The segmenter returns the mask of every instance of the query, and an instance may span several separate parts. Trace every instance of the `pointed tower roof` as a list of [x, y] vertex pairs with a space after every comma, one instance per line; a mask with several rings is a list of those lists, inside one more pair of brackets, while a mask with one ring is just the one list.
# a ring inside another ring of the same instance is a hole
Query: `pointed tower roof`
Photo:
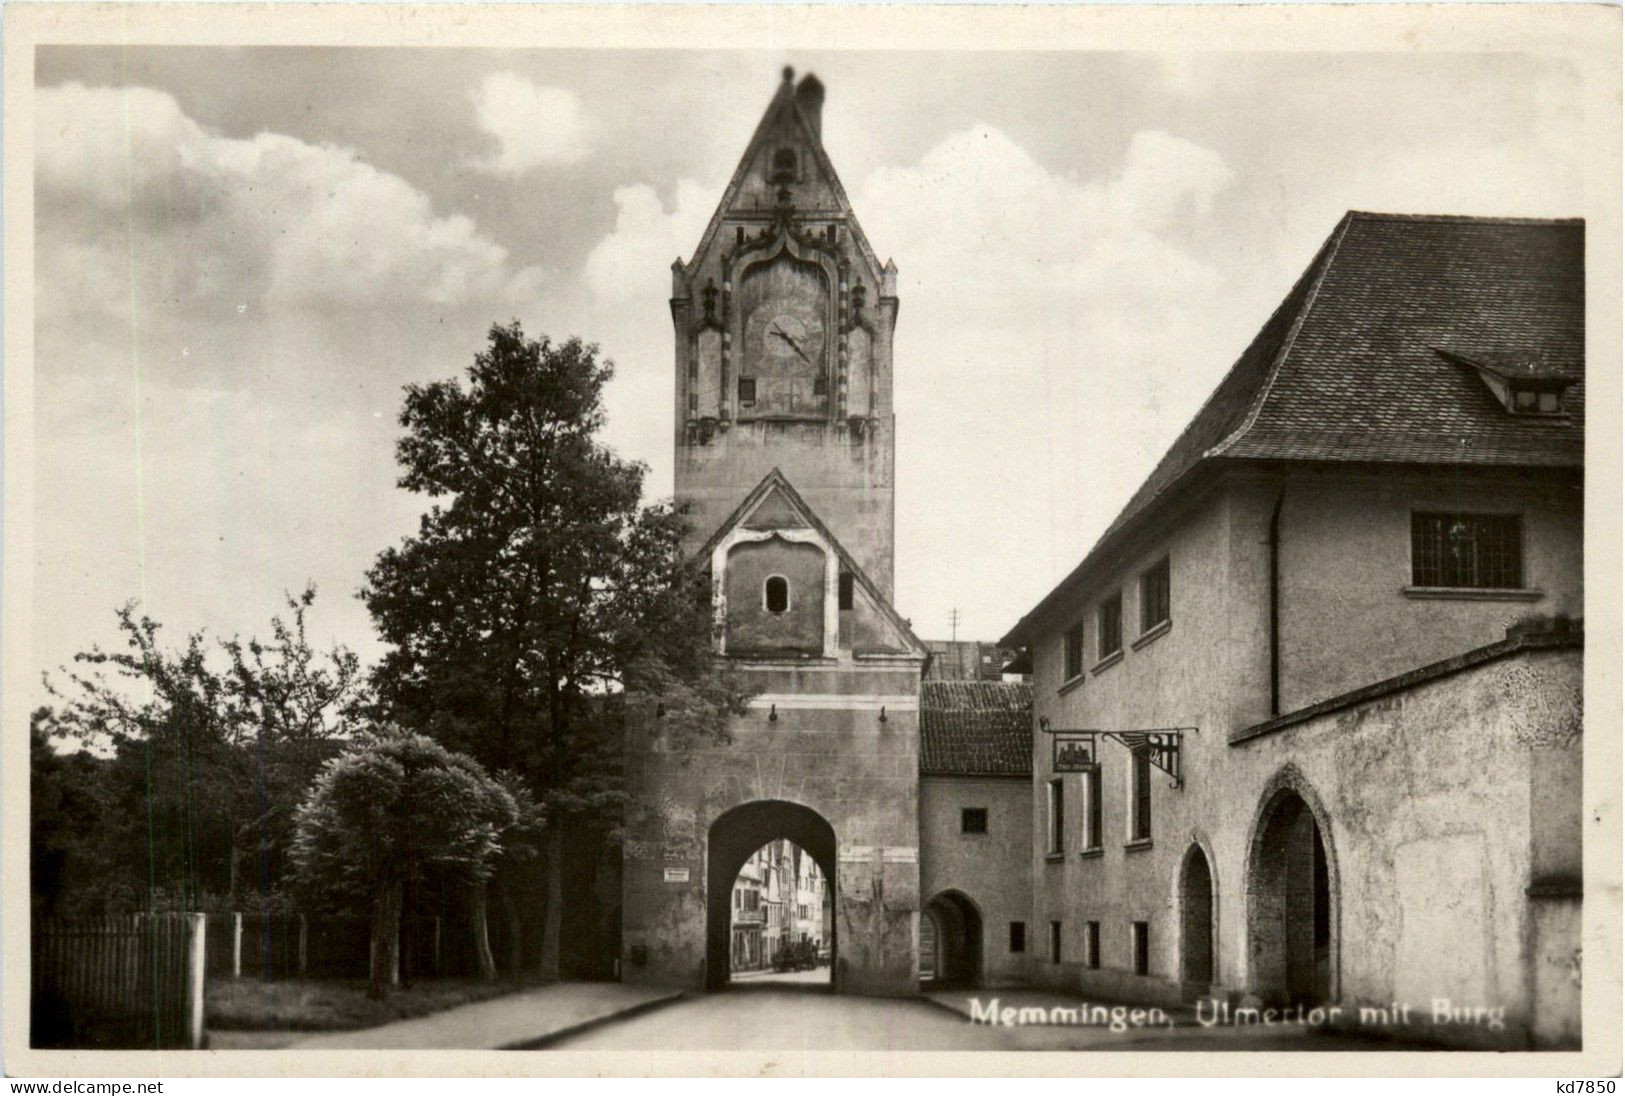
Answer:
[[691, 268], [708, 252], [728, 212], [735, 208], [751, 167], [776, 133], [791, 131], [812, 155], [815, 172], [834, 194], [837, 206], [845, 217], [853, 239], [866, 262], [875, 270], [882, 269], [877, 257], [852, 212], [849, 199], [822, 144], [822, 110], [825, 94], [824, 84], [809, 72], [797, 83], [794, 69], [786, 65], [780, 85], [753, 134], [698, 244], [684, 268]]

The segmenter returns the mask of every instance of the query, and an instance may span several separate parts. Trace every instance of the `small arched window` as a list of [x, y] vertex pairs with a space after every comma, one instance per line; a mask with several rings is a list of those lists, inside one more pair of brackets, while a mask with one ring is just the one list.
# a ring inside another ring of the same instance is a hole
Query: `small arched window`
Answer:
[[789, 587], [788, 580], [782, 576], [775, 575], [769, 577], [764, 584], [764, 608], [771, 613], [785, 613], [789, 607]]

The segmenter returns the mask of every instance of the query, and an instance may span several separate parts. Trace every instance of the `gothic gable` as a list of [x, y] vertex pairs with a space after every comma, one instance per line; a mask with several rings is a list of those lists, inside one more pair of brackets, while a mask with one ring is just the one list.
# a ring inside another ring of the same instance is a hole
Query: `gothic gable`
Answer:
[[926, 649], [861, 568], [824, 525], [777, 468], [757, 486], [699, 552], [710, 563], [714, 606], [720, 627], [722, 654], [749, 659], [817, 658], [842, 660], [880, 657], [925, 658]]

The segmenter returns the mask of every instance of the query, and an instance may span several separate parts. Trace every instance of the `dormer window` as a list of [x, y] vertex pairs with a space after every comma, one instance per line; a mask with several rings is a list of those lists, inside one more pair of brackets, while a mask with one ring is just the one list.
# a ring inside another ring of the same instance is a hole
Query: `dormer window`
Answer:
[[781, 614], [787, 612], [790, 606], [790, 587], [787, 579], [783, 576], [775, 575], [767, 578], [764, 584], [763, 593], [764, 608], [768, 613]]
[[1548, 360], [1544, 355], [1506, 352], [1487, 352], [1459, 353], [1439, 348], [1437, 352], [1447, 360], [1472, 369], [1509, 413], [1521, 416], [1558, 416], [1563, 414], [1563, 395], [1578, 379], [1577, 370], [1569, 370]]

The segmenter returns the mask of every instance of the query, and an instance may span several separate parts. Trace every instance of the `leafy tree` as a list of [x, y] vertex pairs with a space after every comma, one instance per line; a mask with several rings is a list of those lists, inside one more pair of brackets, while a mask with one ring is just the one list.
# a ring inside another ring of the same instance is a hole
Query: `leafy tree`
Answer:
[[381, 998], [399, 980], [400, 926], [404, 888], [433, 873], [483, 883], [500, 848], [500, 836], [518, 814], [512, 796], [473, 760], [453, 753], [428, 737], [385, 727], [364, 736], [327, 764], [296, 813], [292, 855], [298, 887], [313, 898], [340, 908], [364, 905], [371, 913], [370, 997]]
[[121, 842], [108, 840], [110, 827], [118, 825], [120, 816], [113, 803], [111, 760], [82, 751], [60, 753], [61, 731], [55, 712], [46, 706], [33, 711], [30, 723], [30, 839], [31, 897], [34, 916], [98, 914], [117, 908], [133, 908], [137, 899], [119, 869], [117, 854]]
[[415, 536], [379, 554], [361, 593], [389, 649], [371, 679], [384, 715], [526, 780], [546, 814], [545, 897], [540, 953], [542, 975], [556, 978], [562, 904], [560, 862], [568, 834], [614, 825], [622, 804], [619, 758], [622, 704], [628, 694], [664, 697], [672, 737], [723, 737], [728, 715], [743, 711], [744, 693], [711, 659], [711, 619], [705, 584], [680, 554], [683, 516], [669, 504], [641, 504], [645, 466], [622, 460], [597, 440], [605, 416], [600, 398], [613, 369], [589, 344], [528, 339], [516, 323], [495, 327], [464, 378], [408, 387], [400, 421], [405, 431], [397, 446], [401, 487], [434, 499]]
[[53, 731], [85, 751], [108, 758], [106, 794], [113, 809], [103, 837], [119, 850], [118, 866], [146, 907], [198, 908], [207, 894], [221, 892], [234, 909], [246, 890], [245, 865], [257, 865], [262, 902], [274, 891], [290, 833], [292, 812], [347, 729], [363, 685], [357, 656], [342, 647], [319, 653], [310, 643], [305, 619], [316, 592], [309, 588], [286, 602], [290, 615], [273, 617], [269, 641], [232, 639], [211, 644], [200, 631], [172, 650], [162, 644], [159, 624], [129, 603], [117, 611], [124, 650], [81, 652], [60, 683], [47, 679], [46, 687], [61, 704], [54, 714]]

